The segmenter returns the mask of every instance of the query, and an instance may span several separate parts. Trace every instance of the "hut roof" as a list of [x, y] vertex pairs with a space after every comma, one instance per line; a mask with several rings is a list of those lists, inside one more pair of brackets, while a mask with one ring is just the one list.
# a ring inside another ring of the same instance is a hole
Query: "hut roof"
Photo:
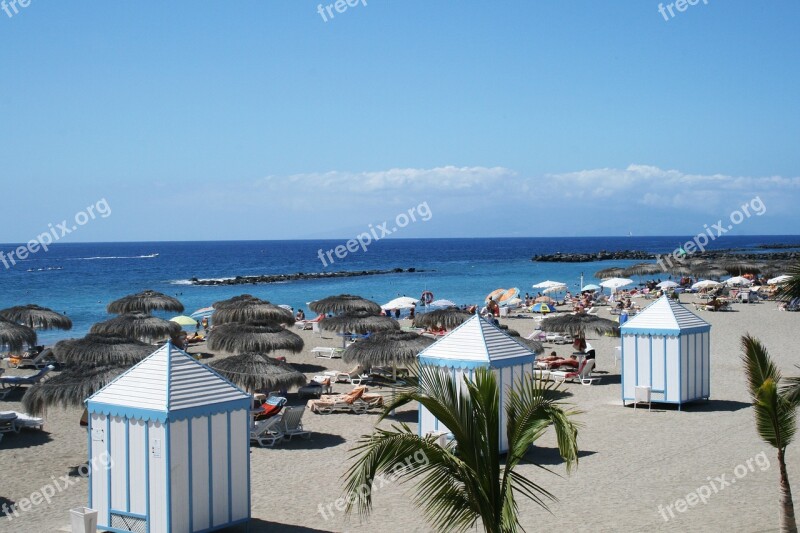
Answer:
[[682, 305], [666, 296], [662, 296], [639, 313], [623, 324], [620, 333], [625, 334], [676, 335], [710, 329], [710, 324], [687, 309]]
[[476, 314], [451, 332], [421, 352], [419, 356], [421, 363], [460, 368], [493, 367], [495, 368], [533, 362], [535, 355], [532, 350], [493, 324]]
[[205, 365], [200, 363], [169, 342], [93, 395], [88, 400], [89, 411], [116, 416], [127, 416], [140, 419], [165, 421], [186, 418], [194, 415], [228, 411], [239, 406], [249, 407], [250, 396], [235, 386]]

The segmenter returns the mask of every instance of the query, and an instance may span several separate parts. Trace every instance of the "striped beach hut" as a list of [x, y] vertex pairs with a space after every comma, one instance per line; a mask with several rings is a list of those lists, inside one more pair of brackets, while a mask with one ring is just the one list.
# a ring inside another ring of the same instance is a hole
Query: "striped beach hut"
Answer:
[[[452, 374], [453, 378], [462, 383], [465, 376], [472, 379], [476, 368], [491, 368], [495, 374], [500, 386], [501, 404], [500, 452], [508, 451], [505, 410], [505, 396], [519, 381], [522, 376], [534, 372], [535, 355], [530, 349], [511, 337], [492, 322], [479, 316], [475, 315], [448, 334], [419, 353], [419, 364], [438, 367]], [[433, 433], [446, 434], [450, 431], [425, 408], [419, 405], [419, 436]]]
[[621, 326], [622, 396], [623, 403], [637, 400], [636, 389], [644, 390], [650, 401], [678, 404], [710, 398], [710, 325], [676, 301], [664, 295]]
[[116, 532], [165, 533], [210, 531], [249, 521], [250, 516], [249, 413], [251, 397], [184, 352], [167, 343], [88, 399], [90, 476], [89, 507], [98, 511], [98, 526], [102, 529]]

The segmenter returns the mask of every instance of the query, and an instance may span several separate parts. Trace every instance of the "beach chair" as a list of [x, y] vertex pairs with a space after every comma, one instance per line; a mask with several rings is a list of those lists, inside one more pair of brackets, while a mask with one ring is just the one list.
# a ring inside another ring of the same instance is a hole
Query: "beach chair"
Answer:
[[328, 414], [341, 411], [350, 412], [357, 414], [363, 414], [367, 412], [371, 405], [362, 399], [367, 387], [359, 386], [349, 393], [343, 395], [333, 396], [323, 396], [317, 400], [310, 400], [307, 404], [307, 408], [318, 414]]
[[578, 371], [567, 372], [557, 371], [550, 371], [550, 377], [557, 381], [561, 382], [578, 380], [583, 385], [590, 385], [595, 381], [599, 381], [600, 377], [592, 377], [591, 374], [595, 365], [595, 359], [586, 359], [581, 365]]
[[18, 368], [31, 367], [38, 370], [47, 366], [53, 362], [53, 354], [52, 350], [48, 348], [41, 351], [39, 353], [32, 356], [20, 357], [12, 356], [7, 359], [7, 365], [11, 368]]
[[17, 417], [15, 412], [8, 412], [6, 413], [0, 413], [0, 435], [7, 433], [14, 433], [18, 432], [15, 425], [15, 421]]
[[285, 439], [290, 440], [294, 436], [300, 436], [310, 440], [311, 432], [303, 429], [302, 419], [305, 409], [303, 406], [288, 408], [283, 414], [279, 426], [279, 430]]
[[326, 358], [331, 359], [336, 358], [340, 358], [343, 351], [341, 348], [325, 347], [316, 347], [309, 351], [318, 358]]
[[256, 441], [261, 446], [267, 446], [272, 447], [283, 438], [283, 435], [279, 428], [281, 417], [274, 417], [267, 420], [256, 422], [251, 426], [250, 433], [250, 442]]
[[8, 418], [12, 418], [13, 420], [14, 431], [18, 433], [21, 429], [43, 429], [43, 419], [41, 418], [34, 417], [30, 415], [13, 411], [4, 411], [0, 413], [0, 419]]
[[286, 397], [276, 396], [269, 396], [262, 404], [252, 411], [253, 420], [259, 421], [269, 419], [278, 415], [287, 401]]
[[299, 388], [297, 392], [299, 398], [320, 398], [323, 393], [328, 394], [332, 393], [332, 388], [331, 383], [332, 377], [327, 375], [317, 375], [312, 378], [311, 382], [304, 386]]
[[35, 374], [28, 376], [6, 376], [0, 377], [0, 399], [6, 397], [10, 392], [19, 388], [25, 385], [34, 385], [40, 382], [54, 367], [51, 365], [41, 369]]
[[312, 332], [317, 335], [321, 338], [326, 339], [333, 339], [333, 337], [330, 333], [326, 331], [321, 329], [319, 322], [312, 322]]
[[357, 386], [362, 384], [362, 383], [371, 379], [368, 374], [364, 373], [364, 368], [359, 365], [349, 372], [338, 372], [335, 377], [335, 381], [338, 383], [349, 383]]

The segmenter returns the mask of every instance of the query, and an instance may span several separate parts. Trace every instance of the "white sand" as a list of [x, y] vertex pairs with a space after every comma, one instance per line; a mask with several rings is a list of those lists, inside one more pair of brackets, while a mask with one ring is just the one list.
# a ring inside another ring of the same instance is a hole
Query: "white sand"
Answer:
[[[722, 313], [700, 312], [712, 325], [712, 401], [689, 405], [680, 413], [672, 407], [634, 410], [621, 407], [618, 369], [613, 366], [613, 351], [619, 340], [605, 337], [590, 340], [598, 352], [598, 368], [609, 373], [594, 386], [565, 385], [575, 395], [569, 400], [585, 411], [578, 443], [582, 454], [577, 471], [567, 477], [556, 453], [553, 434], [549, 432], [529, 457], [550, 467], [558, 476], [526, 464], [520, 470], [552, 492], [561, 501], [551, 505], [552, 515], [526, 500], [519, 499], [521, 523], [529, 531], [552, 530], [583, 531], [776, 531], [779, 525], [778, 486], [779, 475], [775, 451], [757, 438], [745, 388], [739, 345], [741, 333], [749, 332], [763, 340], [786, 375], [797, 375], [796, 336], [800, 314], [777, 311], [775, 302], [735, 306], [736, 312]], [[360, 435], [371, 432], [376, 415], [317, 415], [307, 412], [303, 422], [314, 433], [311, 441], [295, 440], [272, 449], [252, 448], [252, 512], [254, 519], [249, 531], [303, 532], [308, 531], [429, 531], [420, 511], [411, 504], [413, 486], [391, 485], [376, 488], [374, 515], [363, 525], [355, 516], [348, 521], [334, 508], [326, 520], [319, 511], [341, 496], [341, 476], [350, 463], [348, 451]], [[67, 473], [69, 467], [86, 460], [86, 433], [78, 427], [79, 409], [49, 411], [44, 431], [6, 436], [0, 446], [1, 496], [17, 501]], [[63, 531], [69, 522], [68, 509], [87, 504], [87, 481], [77, 478], [77, 483], [12, 521], [0, 517], [0, 531]], [[764, 451], [771, 465], [764, 472], [758, 467], [711, 497], [666, 521], [659, 513], [658, 505], [667, 506], [724, 474], [726, 480], [735, 479], [734, 468]], [[306, 351], [288, 360], [333, 369], [346, 369], [341, 360], [314, 359], [308, 351], [315, 346], [335, 346], [339, 341], [322, 340], [305, 331]], [[800, 442], [786, 453], [790, 479], [795, 485], [795, 496], [800, 492]], [[534, 320], [506, 319], [502, 320], [525, 335], [534, 329]], [[400, 412], [398, 418], [416, 428], [416, 409]], [[21, 410], [18, 395], [0, 404], [0, 410]], [[554, 348], [562, 355], [572, 350], [567, 346]], [[336, 391], [350, 390], [347, 385], [337, 385]]]

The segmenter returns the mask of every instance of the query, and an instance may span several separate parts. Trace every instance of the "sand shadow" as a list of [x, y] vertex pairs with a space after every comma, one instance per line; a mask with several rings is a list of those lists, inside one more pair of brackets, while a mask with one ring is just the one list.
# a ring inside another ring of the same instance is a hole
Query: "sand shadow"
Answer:
[[20, 433], [6, 433], [0, 445], [1, 449], [16, 449], [32, 447], [47, 444], [53, 440], [48, 432], [41, 430], [27, 430], [23, 429]]
[[405, 410], [403, 411], [397, 411], [394, 416], [389, 415], [384, 419], [390, 422], [413, 423], [418, 423], [419, 419], [419, 414], [418, 410]]
[[[652, 408], [652, 412], [676, 412], [680, 411], [693, 412], [733, 412], [750, 407], [753, 404], [732, 400], [699, 400], [685, 403], [679, 406], [677, 404], [653, 402]], [[645, 403], [639, 403], [636, 410], [648, 410], [648, 405]], [[634, 403], [627, 403], [625, 407], [633, 409]]]
[[[277, 448], [304, 450], [315, 450], [328, 448], [338, 446], [346, 442], [344, 438], [339, 435], [312, 431], [310, 439], [306, 439], [299, 436], [294, 437], [290, 440], [282, 440], [274, 447]], [[254, 442], [251, 442], [251, 447], [256, 449], [263, 448]]]
[[[564, 459], [560, 456], [558, 448], [542, 447], [533, 445], [525, 455], [525, 461], [531, 463], [544, 466], [554, 466], [564, 464]], [[579, 450], [578, 457], [580, 459], [596, 454], [598, 452], [586, 450]]]
[[316, 364], [304, 363], [289, 363], [293, 368], [302, 373], [317, 373], [329, 370], [324, 366]]
[[303, 526], [276, 523], [254, 518], [248, 524], [244, 524], [237, 526], [218, 530], [222, 533], [241, 533], [245, 532], [252, 533], [330, 533], [331, 530], [311, 528]]

